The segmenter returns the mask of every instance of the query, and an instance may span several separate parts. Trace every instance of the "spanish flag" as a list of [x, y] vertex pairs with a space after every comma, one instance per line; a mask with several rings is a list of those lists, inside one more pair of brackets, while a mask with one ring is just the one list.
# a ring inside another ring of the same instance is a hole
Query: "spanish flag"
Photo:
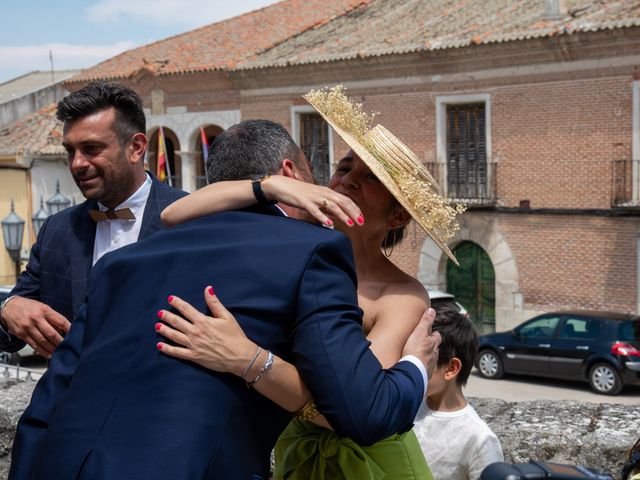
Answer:
[[158, 143], [157, 156], [157, 176], [159, 181], [164, 182], [169, 178], [169, 184], [171, 184], [170, 175], [168, 171], [169, 169], [165, 139], [163, 129], [162, 127], [159, 127]]
[[207, 160], [208, 155], [209, 147], [206, 135], [204, 129], [200, 126], [200, 131], [202, 147], [203, 160], [205, 169], [205, 173], [206, 172]]

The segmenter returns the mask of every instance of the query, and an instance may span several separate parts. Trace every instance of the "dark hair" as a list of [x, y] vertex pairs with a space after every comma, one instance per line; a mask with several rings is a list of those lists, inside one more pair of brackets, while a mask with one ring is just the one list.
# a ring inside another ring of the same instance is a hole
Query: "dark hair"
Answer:
[[267, 120], [246, 120], [229, 128], [215, 138], [209, 149], [207, 175], [210, 183], [226, 180], [248, 179], [276, 173], [281, 166], [282, 161], [286, 158], [291, 160], [299, 167], [304, 157], [286, 129], [280, 124]]
[[[409, 222], [393, 230], [389, 230], [383, 239], [381, 245], [383, 249], [392, 247], [400, 243], [404, 239], [406, 231], [407, 226]], [[404, 209], [404, 207], [392, 196], [392, 209]]]
[[398, 244], [402, 241], [405, 235], [407, 224], [404, 225], [393, 230], [389, 230], [383, 239], [382, 244], [381, 243], [382, 248], [389, 248]]
[[81, 89], [71, 93], [58, 103], [56, 115], [57, 119], [63, 122], [76, 120], [109, 108], [114, 108], [116, 112], [113, 128], [116, 133], [121, 144], [125, 144], [134, 133], [146, 133], [146, 120], [141, 99], [138, 94], [131, 89], [119, 84], [99, 81], [90, 83]]
[[436, 318], [433, 325], [433, 331], [438, 331], [442, 337], [442, 341], [439, 347], [438, 367], [446, 365], [449, 361], [455, 357], [461, 361], [461, 369], [456, 379], [456, 383], [461, 386], [466, 385], [469, 376], [478, 353], [478, 333], [473, 323], [457, 311], [449, 307], [442, 307], [437, 310], [436, 314]]

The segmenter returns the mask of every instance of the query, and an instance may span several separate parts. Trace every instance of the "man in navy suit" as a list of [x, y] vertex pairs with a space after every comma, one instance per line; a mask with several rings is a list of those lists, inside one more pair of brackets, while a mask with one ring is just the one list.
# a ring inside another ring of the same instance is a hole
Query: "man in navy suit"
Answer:
[[[291, 415], [245, 385], [240, 377], [211, 371], [194, 364], [162, 355], [155, 347], [159, 338], [152, 333], [157, 311], [164, 308], [167, 296], [175, 293], [205, 313], [202, 287], [215, 283], [217, 295], [237, 319], [249, 337], [277, 355], [296, 364], [317, 405], [337, 431], [365, 445], [410, 428], [427, 386], [425, 366], [435, 361], [438, 339], [429, 336], [423, 323], [405, 346], [405, 359], [386, 371], [369, 349], [361, 327], [362, 316], [357, 304], [355, 269], [349, 240], [340, 233], [288, 217], [277, 206], [259, 205], [249, 209], [221, 213], [165, 230], [104, 257], [93, 269], [87, 304], [51, 359], [49, 369], [37, 385], [30, 404], [20, 421], [14, 444], [10, 479], [185, 479], [266, 479], [269, 471], [269, 452]], [[210, 153], [210, 170], [230, 179], [279, 174], [302, 179], [311, 178], [308, 162], [282, 126], [269, 121], [245, 121], [216, 137]]]
[[[26, 343], [48, 358], [62, 339], [79, 308], [84, 303], [91, 267], [102, 255], [117, 248], [147, 237], [163, 227], [159, 214], [168, 205], [185, 194], [160, 182], [144, 170], [144, 155], [147, 147], [146, 122], [141, 99], [134, 91], [121, 85], [96, 82], [68, 95], [58, 104], [57, 118], [64, 123], [62, 144], [68, 153], [69, 169], [77, 185], [87, 199], [84, 203], [53, 215], [44, 224], [32, 249], [28, 265], [0, 310], [0, 350], [17, 351]], [[101, 213], [110, 210], [118, 213]]]

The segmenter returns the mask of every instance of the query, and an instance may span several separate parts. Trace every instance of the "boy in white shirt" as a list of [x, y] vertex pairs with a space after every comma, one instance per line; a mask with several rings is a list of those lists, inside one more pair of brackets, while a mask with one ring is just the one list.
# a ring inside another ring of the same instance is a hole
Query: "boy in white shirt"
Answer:
[[485, 467], [491, 463], [503, 461], [503, 454], [500, 443], [495, 435], [469, 404], [463, 395], [462, 388], [466, 383], [478, 353], [478, 334], [471, 321], [452, 309], [441, 309], [437, 314], [432, 331], [439, 331], [443, 341], [439, 348], [438, 364], [428, 383], [427, 397], [418, 414], [414, 428], [428, 463], [436, 480], [477, 480]]

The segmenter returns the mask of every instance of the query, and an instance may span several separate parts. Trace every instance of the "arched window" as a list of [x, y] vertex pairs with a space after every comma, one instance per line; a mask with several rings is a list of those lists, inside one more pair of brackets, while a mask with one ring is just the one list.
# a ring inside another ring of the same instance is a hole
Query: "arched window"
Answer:
[[[182, 188], [182, 164], [180, 155], [175, 152], [180, 150], [180, 145], [177, 135], [169, 128], [163, 127], [169, 167], [170, 171], [171, 185], [177, 188]], [[147, 160], [150, 171], [157, 176], [157, 160], [159, 133], [159, 129], [156, 129], [149, 137]]]

